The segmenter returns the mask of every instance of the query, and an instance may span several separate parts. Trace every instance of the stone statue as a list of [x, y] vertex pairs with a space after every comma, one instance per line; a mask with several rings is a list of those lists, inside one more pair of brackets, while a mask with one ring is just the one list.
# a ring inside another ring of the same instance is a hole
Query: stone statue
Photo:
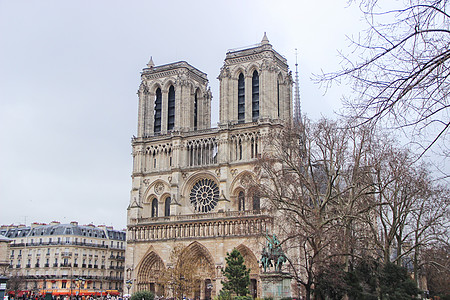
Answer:
[[262, 253], [261, 262], [265, 272], [267, 272], [267, 269], [274, 266], [275, 268], [275, 272], [281, 272], [282, 264], [288, 260], [281, 248], [281, 244], [274, 233], [271, 238], [266, 232], [267, 246], [263, 248]]

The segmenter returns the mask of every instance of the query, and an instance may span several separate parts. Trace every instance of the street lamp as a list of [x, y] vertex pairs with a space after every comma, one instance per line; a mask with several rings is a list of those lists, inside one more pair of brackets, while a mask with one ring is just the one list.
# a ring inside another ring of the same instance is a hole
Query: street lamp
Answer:
[[79, 289], [78, 290], [78, 299], [80, 299], [81, 289], [81, 285], [84, 285], [85, 281], [85, 279], [81, 277], [80, 277], [75, 280], [77, 280]]
[[126, 281], [126, 286], [128, 290], [128, 294], [130, 294], [130, 288], [131, 288], [133, 283], [131, 279], [130, 279]]

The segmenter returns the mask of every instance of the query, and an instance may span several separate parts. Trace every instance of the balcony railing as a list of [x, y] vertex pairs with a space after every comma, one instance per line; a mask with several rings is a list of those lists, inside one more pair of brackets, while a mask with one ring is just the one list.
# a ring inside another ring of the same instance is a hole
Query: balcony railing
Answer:
[[85, 246], [99, 248], [108, 248], [108, 245], [102, 244], [98, 244], [82, 242], [76, 242], [72, 241], [68, 242], [64, 241], [53, 241], [51, 242], [40, 242], [16, 243], [10, 244], [10, 247], [13, 248], [23, 247], [28, 246], [26, 247], [38, 246], [59, 245], [66, 245]]

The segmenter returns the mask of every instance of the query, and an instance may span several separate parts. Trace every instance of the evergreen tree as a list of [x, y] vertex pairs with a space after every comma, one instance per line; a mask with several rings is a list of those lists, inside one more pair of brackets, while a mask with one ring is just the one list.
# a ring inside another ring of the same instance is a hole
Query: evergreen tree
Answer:
[[130, 299], [131, 300], [154, 300], [155, 297], [153, 293], [149, 291], [138, 291], [134, 293], [133, 293]]
[[231, 253], [227, 253], [226, 262], [226, 267], [224, 271], [224, 275], [228, 280], [225, 282], [222, 281], [223, 287], [224, 290], [233, 292], [239, 296], [244, 296], [249, 293], [248, 286], [250, 282], [249, 274], [251, 269], [247, 269], [244, 263], [244, 259], [238, 250], [234, 249]]

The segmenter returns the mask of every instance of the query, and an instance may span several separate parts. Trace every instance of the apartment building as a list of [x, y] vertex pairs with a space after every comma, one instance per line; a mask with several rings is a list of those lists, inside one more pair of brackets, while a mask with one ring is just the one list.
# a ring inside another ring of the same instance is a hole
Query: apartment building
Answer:
[[62, 224], [58, 222], [53, 222], [49, 224], [34, 223], [30, 226], [18, 225], [0, 226], [0, 234], [12, 240], [10, 244], [9, 263], [9, 269], [10, 283], [8, 287], [10, 293], [29, 294], [40, 294], [51, 293], [55, 295], [81, 295], [87, 296], [118, 295], [122, 293], [125, 253], [125, 231], [117, 230], [107, 226], [79, 225], [76, 221], [69, 224]]

